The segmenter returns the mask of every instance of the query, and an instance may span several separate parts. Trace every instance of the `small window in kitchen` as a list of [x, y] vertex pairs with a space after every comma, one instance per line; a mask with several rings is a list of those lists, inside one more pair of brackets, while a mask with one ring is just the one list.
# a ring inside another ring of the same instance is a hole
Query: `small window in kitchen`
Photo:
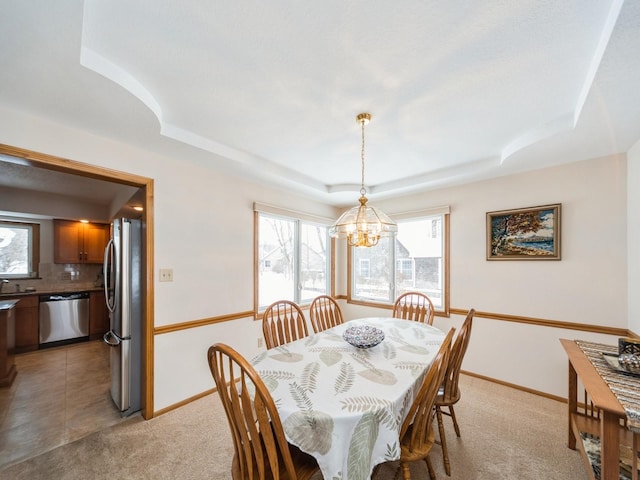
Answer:
[[39, 256], [39, 224], [15, 222], [0, 220], [0, 278], [10, 279], [13, 278], [32, 278], [38, 276]]

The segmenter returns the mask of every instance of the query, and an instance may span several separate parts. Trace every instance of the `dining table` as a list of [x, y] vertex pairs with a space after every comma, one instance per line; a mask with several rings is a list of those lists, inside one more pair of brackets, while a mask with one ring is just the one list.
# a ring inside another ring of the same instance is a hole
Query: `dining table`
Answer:
[[[427, 371], [445, 337], [445, 333], [433, 326], [419, 322], [388, 317], [367, 317], [349, 321], [329, 329], [266, 351], [253, 358], [251, 362], [271, 393], [281, 419], [287, 441], [317, 459], [324, 480], [365, 480], [370, 478], [376, 465], [400, 458], [400, 428], [425, 377]], [[363, 327], [368, 325], [384, 332], [384, 339], [378, 344], [369, 348], [361, 348], [351, 345], [342, 337], [346, 330], [353, 326]]]

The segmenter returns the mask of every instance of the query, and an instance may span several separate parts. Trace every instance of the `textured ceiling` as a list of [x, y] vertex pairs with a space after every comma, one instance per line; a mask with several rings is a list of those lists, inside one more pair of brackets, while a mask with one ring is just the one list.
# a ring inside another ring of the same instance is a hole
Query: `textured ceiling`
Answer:
[[293, 0], [231, 1], [191, 0], [4, 1], [0, 25], [0, 105], [166, 154], [189, 155], [235, 173], [295, 189], [337, 206], [354, 203], [360, 184], [360, 131], [354, 117], [365, 110], [374, 116], [366, 131], [366, 183], [371, 200], [626, 151], [640, 136], [640, 2], [600, 0], [507, 0], [487, 2], [406, 0], [402, 2], [345, 1], [301, 2]]

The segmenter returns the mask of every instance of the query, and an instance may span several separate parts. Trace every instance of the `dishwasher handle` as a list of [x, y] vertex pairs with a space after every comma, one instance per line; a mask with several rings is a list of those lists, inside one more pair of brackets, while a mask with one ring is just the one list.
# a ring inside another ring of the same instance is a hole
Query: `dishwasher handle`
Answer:
[[39, 301], [42, 302], [65, 301], [72, 300], [85, 299], [90, 297], [89, 292], [82, 292], [78, 293], [65, 293], [59, 294], [43, 295], [39, 297]]

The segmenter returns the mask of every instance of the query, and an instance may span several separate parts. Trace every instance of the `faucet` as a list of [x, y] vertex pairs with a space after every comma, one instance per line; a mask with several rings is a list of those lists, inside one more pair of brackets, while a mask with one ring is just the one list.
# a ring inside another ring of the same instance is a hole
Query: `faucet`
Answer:
[[3, 289], [4, 284], [9, 283], [9, 280], [7, 279], [0, 279], [0, 294], [2, 291], [2, 287]]

